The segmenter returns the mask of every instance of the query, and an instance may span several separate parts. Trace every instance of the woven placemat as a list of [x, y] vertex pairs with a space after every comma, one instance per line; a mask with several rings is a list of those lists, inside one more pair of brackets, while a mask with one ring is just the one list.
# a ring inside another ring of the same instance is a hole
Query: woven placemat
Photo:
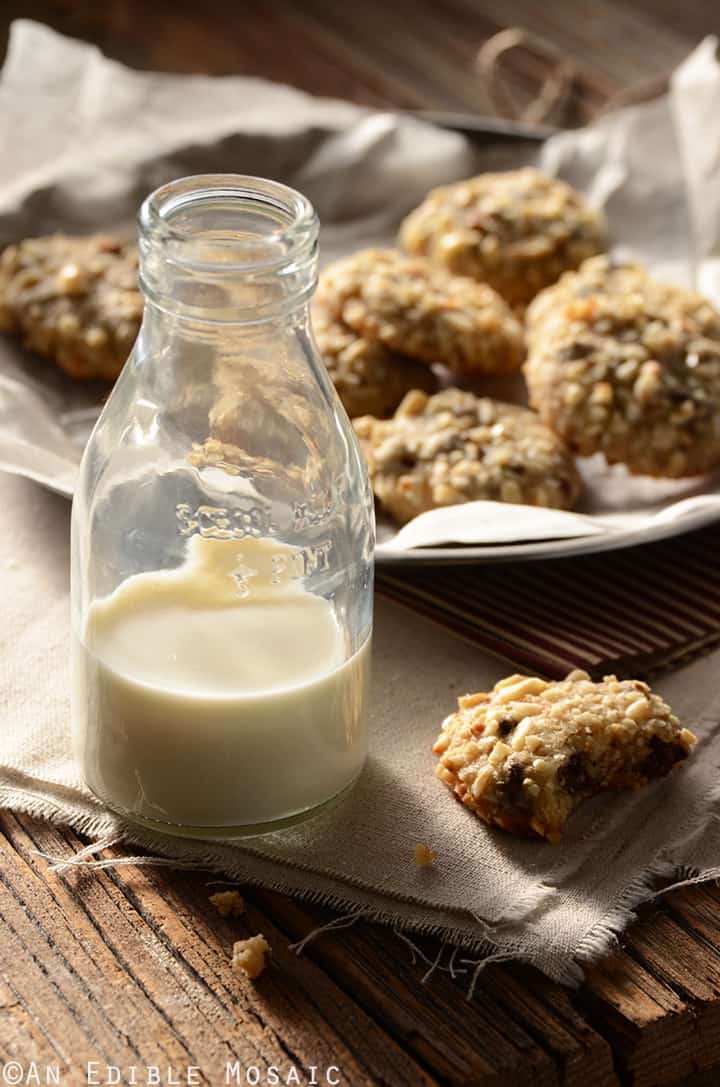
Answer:
[[519, 667], [556, 678], [575, 668], [582, 668], [596, 676], [612, 671], [620, 675], [651, 674], [702, 652], [720, 641], [720, 525], [714, 525], [673, 539], [613, 552], [535, 562], [452, 567], [418, 566], [377, 572], [379, 591], [441, 623], [482, 647], [512, 660]]

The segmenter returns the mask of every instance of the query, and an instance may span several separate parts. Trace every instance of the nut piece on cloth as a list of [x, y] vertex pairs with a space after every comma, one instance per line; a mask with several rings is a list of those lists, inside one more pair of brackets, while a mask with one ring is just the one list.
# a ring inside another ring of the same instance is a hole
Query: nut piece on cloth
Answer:
[[26, 347], [53, 361], [72, 378], [114, 380], [124, 365], [139, 330], [144, 305], [137, 282], [138, 257], [135, 246], [105, 233], [82, 238], [59, 235], [24, 240], [6, 248], [0, 258], [0, 330], [20, 334]]
[[368, 414], [379, 417], [387, 416], [395, 410], [407, 392], [416, 388], [428, 392], [436, 391], [438, 381], [429, 366], [418, 360], [406, 357], [390, 350], [377, 341], [364, 339], [332, 315], [325, 305], [314, 304], [312, 316], [313, 329], [317, 344], [330, 376], [348, 415], [352, 418]]
[[415, 864], [419, 867], [428, 867], [432, 865], [437, 858], [437, 853], [431, 848], [424, 844], [419, 843], [414, 846], [414, 856]]
[[679, 478], [708, 472], [720, 465], [720, 313], [701, 295], [654, 280], [641, 265], [617, 263], [606, 257], [593, 258], [536, 297], [527, 312], [529, 351], [525, 372], [531, 405], [575, 453], [586, 456], [602, 452], [609, 463], [624, 463], [631, 473], [660, 477]]
[[245, 910], [245, 902], [241, 895], [236, 890], [229, 890], [215, 893], [208, 898], [210, 902], [221, 916], [226, 917], [237, 917], [243, 914]]
[[367, 340], [378, 341], [391, 350], [429, 363], [440, 362], [456, 373], [497, 374], [518, 369], [524, 357], [524, 336], [522, 327], [504, 300], [490, 287], [469, 278], [453, 275], [444, 268], [422, 257], [411, 257], [391, 249], [367, 249], [328, 265], [320, 276], [316, 301], [332, 315]]
[[519, 835], [534, 835], [559, 842], [565, 822], [581, 800], [607, 788], [634, 788], [666, 775], [674, 765], [687, 757], [696, 737], [679, 723], [668, 705], [643, 682], [607, 676], [597, 684], [583, 671], [575, 671], [557, 683], [517, 674], [498, 682], [491, 692], [466, 695], [458, 700], [459, 709], [445, 720], [433, 750], [440, 758], [436, 773], [464, 804], [476, 812], [483, 820]]
[[381, 421], [367, 415], [353, 422], [365, 455], [374, 492], [384, 509], [401, 524], [430, 509], [476, 500], [492, 500], [563, 509], [572, 508], [582, 486], [572, 457], [557, 437], [532, 411], [451, 388], [429, 397], [416, 389], [407, 395], [391, 419]]
[[261, 933], [254, 936], [234, 943], [231, 967], [235, 972], [243, 974], [251, 980], [257, 979], [267, 966], [271, 952], [270, 945]]
[[401, 246], [410, 253], [424, 255], [442, 264], [455, 274], [470, 276], [488, 283], [513, 306], [524, 306], [543, 288], [555, 282], [563, 272], [577, 267], [587, 258], [604, 250], [606, 246], [606, 224], [602, 214], [589, 206], [579, 193], [564, 182], [547, 176], [532, 167], [500, 173], [488, 173], [434, 190], [402, 223], [399, 237]]

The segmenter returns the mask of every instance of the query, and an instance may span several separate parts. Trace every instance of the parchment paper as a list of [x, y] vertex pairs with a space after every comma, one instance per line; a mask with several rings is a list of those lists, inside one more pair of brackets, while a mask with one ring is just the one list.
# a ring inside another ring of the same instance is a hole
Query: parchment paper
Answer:
[[[301, 189], [314, 203], [322, 220], [321, 251], [323, 261], [364, 245], [391, 242], [398, 221], [431, 187], [498, 164], [498, 152], [481, 152], [460, 136], [399, 115], [374, 112], [349, 103], [310, 97], [295, 89], [252, 78], [212, 78], [134, 72], [102, 56], [94, 47], [68, 39], [38, 24], [21, 19], [13, 24], [8, 56], [0, 77], [0, 145], [13, 151], [0, 157], [0, 246], [24, 236], [59, 230], [84, 232], [116, 226], [130, 228], [137, 208], [148, 191], [174, 177], [205, 171], [232, 171], [274, 177]], [[569, 180], [607, 210], [614, 243], [648, 261], [661, 276], [699, 285], [720, 301], [720, 126], [720, 67], [715, 57], [715, 39], [706, 39], [675, 73], [668, 97], [614, 114], [585, 129], [553, 136], [539, 153], [540, 166]], [[447, 542], [491, 543], [563, 538], [651, 527], [662, 521], [720, 515], [720, 480], [656, 481], [629, 475], [598, 457], [579, 462], [587, 487], [577, 514], [514, 509], [502, 503], [434, 511], [395, 538], [395, 526], [380, 520], [380, 552]], [[0, 341], [0, 466], [71, 496], [81, 451], [107, 388], [79, 386], [2, 337]], [[525, 144], [502, 150], [503, 165], [517, 165], [534, 157]], [[487, 390], [505, 399], [522, 400], [522, 383], [513, 379]]]

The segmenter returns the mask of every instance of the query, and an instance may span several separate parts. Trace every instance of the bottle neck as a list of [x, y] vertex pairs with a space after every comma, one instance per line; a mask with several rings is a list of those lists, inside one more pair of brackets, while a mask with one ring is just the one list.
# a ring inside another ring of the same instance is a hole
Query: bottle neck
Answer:
[[138, 377], [146, 391], [159, 400], [175, 399], [183, 387], [187, 393], [202, 386], [225, 390], [259, 382], [272, 386], [282, 371], [294, 370], [298, 376], [309, 355], [307, 347], [310, 330], [309, 304], [305, 301], [262, 320], [242, 322], [213, 322], [167, 311], [147, 297], [144, 316], [135, 356]]
[[262, 320], [217, 322], [169, 311], [146, 294], [141, 333], [147, 343], [156, 348], [165, 343], [180, 341], [219, 348], [236, 345], [239, 350], [245, 345], [274, 341], [307, 328], [310, 322], [310, 309], [309, 300], [278, 311]]
[[[158, 190], [143, 205], [140, 215], [140, 279], [146, 300], [146, 311], [134, 355], [134, 395], [138, 403], [143, 402], [151, 431], [158, 421], [186, 444], [188, 438], [204, 450], [208, 441], [238, 448], [265, 449], [270, 431], [290, 431], [302, 449], [282, 455], [303, 460], [304, 438], [298, 436], [307, 425], [308, 365], [314, 366], [308, 334], [308, 304], [315, 285], [318, 223], [310, 203], [298, 193], [274, 182], [231, 175], [212, 175], [182, 179]], [[297, 420], [289, 429], [286, 416]]]

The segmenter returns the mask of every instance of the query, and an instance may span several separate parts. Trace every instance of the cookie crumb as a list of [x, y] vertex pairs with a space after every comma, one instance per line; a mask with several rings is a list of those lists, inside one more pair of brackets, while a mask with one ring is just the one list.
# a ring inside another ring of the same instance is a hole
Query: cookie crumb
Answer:
[[235, 942], [233, 946], [233, 954], [231, 964], [233, 971], [244, 974], [251, 980], [257, 979], [267, 966], [271, 953], [270, 945], [262, 934], [257, 934], [247, 939]]
[[427, 867], [433, 864], [437, 857], [437, 853], [425, 844], [419, 843], [415, 845], [414, 852], [415, 864], [419, 867]]
[[224, 917], [239, 917], [245, 910], [245, 902], [241, 895], [235, 890], [214, 893], [208, 898], [219, 914]]

